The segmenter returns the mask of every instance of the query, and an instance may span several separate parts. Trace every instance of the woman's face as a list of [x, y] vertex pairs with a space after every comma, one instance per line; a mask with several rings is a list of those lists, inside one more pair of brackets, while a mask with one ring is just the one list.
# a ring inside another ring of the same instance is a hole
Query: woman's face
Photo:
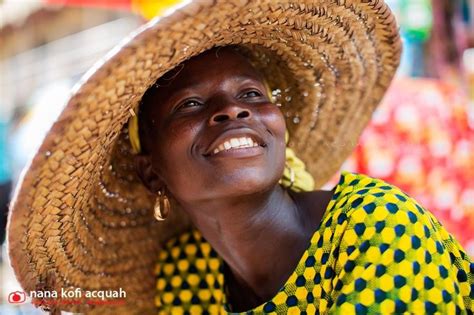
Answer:
[[151, 122], [146, 141], [147, 150], [150, 154], [151, 168], [156, 175], [159, 182], [179, 201], [189, 202], [246, 195], [271, 189], [282, 176], [285, 158], [285, 120], [279, 108], [269, 99], [263, 79], [245, 58], [230, 48], [212, 49], [189, 60], [172, 77], [165, 80], [161, 79], [157, 90], [147, 101], [144, 113]]

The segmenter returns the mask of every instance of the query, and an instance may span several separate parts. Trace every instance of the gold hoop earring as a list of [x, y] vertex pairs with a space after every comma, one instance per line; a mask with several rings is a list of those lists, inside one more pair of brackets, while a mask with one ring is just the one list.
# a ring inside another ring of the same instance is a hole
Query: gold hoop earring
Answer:
[[286, 188], [291, 188], [293, 185], [295, 181], [295, 173], [293, 169], [287, 164], [285, 164], [286, 168], [288, 168], [290, 175], [290, 185]]
[[165, 221], [168, 216], [171, 208], [169, 198], [164, 194], [162, 189], [159, 189], [157, 193], [158, 195], [156, 199], [155, 205], [154, 208], [154, 216], [156, 220], [161, 221]]

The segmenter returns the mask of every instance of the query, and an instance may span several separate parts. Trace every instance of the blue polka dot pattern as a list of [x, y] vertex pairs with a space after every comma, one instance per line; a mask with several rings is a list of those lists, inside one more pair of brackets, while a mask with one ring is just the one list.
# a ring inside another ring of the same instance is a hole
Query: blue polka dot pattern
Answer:
[[[242, 314], [417, 314], [473, 314], [474, 265], [458, 243], [433, 216], [400, 190], [382, 181], [358, 174], [343, 172], [319, 227], [290, 277], [272, 299]], [[169, 241], [161, 253], [156, 267], [157, 287], [156, 303], [159, 314], [221, 314], [232, 313], [224, 292], [223, 261], [197, 230], [191, 230]]]

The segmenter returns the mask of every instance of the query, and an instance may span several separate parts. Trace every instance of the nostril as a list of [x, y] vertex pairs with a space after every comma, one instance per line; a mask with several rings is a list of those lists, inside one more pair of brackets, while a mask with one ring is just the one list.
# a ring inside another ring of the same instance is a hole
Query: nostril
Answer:
[[237, 116], [237, 118], [246, 118], [250, 116], [250, 113], [247, 111], [244, 111], [240, 112]]
[[222, 122], [229, 119], [229, 116], [228, 115], [220, 114], [222, 115], [218, 115], [214, 116], [213, 121], [216, 122]]
[[211, 123], [219, 123], [224, 122], [230, 120], [239, 119], [243, 119], [247, 118], [251, 116], [251, 114], [249, 110], [244, 110], [235, 108], [232, 108], [227, 111], [223, 111], [219, 113], [217, 113], [211, 117]]

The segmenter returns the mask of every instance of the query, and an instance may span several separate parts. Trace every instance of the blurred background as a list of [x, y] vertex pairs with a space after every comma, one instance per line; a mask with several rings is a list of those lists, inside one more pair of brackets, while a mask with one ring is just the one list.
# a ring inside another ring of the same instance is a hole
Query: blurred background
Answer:
[[[386, 0], [397, 16], [404, 44], [403, 59], [396, 78], [383, 102], [376, 112], [369, 127], [365, 130], [357, 147], [341, 169], [363, 173], [380, 178], [401, 188], [433, 213], [460, 242], [470, 255], [474, 256], [474, 0]], [[164, 4], [176, 0], [147, 1], [143, 0], [0, 0], [0, 242], [4, 243], [4, 229], [9, 201], [22, 170], [39, 146], [45, 134], [62, 109], [72, 87], [88, 69], [133, 30], [146, 21], [144, 17], [152, 15]], [[9, 266], [4, 244], [0, 256], [0, 314], [43, 314], [27, 304], [18, 305], [8, 304], [8, 294], [20, 288]], [[337, 176], [324, 188], [332, 187]]]

